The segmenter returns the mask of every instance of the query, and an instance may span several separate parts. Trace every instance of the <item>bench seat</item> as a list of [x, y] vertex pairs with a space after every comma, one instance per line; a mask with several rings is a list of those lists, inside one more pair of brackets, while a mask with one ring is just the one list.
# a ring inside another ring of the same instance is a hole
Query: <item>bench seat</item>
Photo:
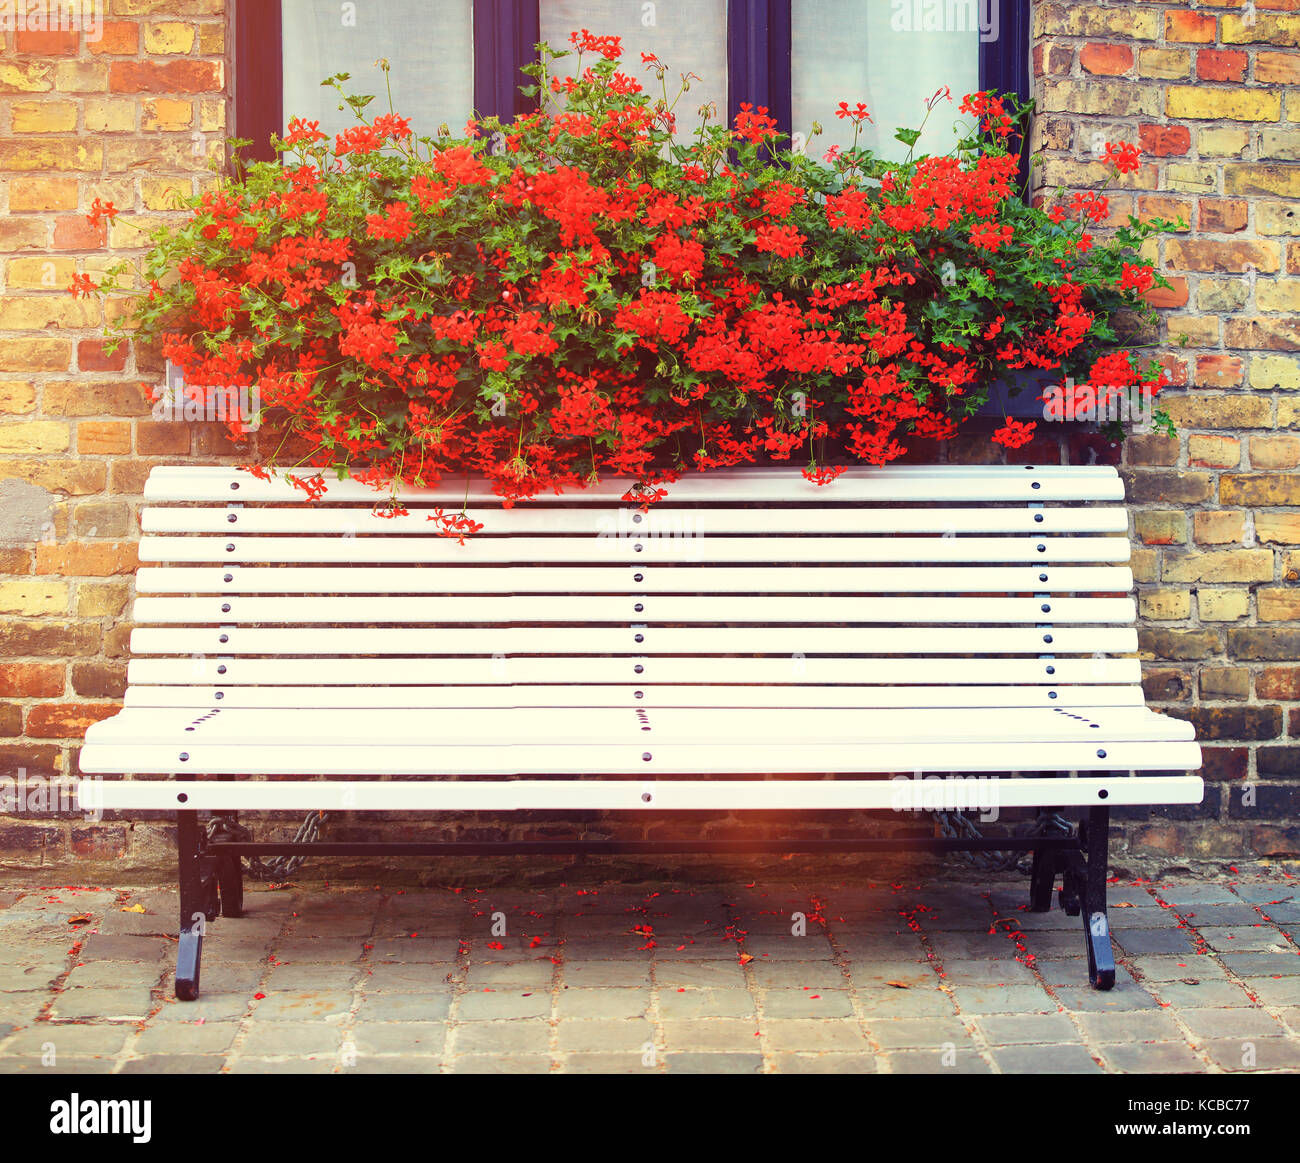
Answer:
[[[82, 805], [121, 810], [177, 810], [182, 844], [182, 935], [193, 976], [177, 992], [197, 991], [197, 951], [186, 918], [221, 870], [233, 893], [243, 847], [197, 831], [197, 814], [261, 810], [933, 810], [937, 802], [905, 790], [910, 779], [939, 776], [949, 806], [1084, 808], [1078, 833], [1035, 845], [1033, 907], [1048, 907], [1055, 874], [1064, 876], [1063, 901], [1104, 919], [1105, 836], [1110, 806], [1199, 803], [1201, 755], [1189, 723], [1147, 709], [1141, 688], [1123, 484], [1113, 467], [1031, 466], [859, 467], [822, 489], [790, 469], [745, 469], [682, 480], [651, 508], [629, 499], [627, 481], [500, 509], [480, 482], [400, 492], [404, 512], [379, 518], [372, 489], [343, 480], [312, 504], [288, 484], [224, 467], [157, 467], [146, 485], [128, 692], [122, 712], [91, 727], [80, 756]], [[430, 517], [462, 508], [486, 527], [464, 543], [434, 535]], [[1094, 984], [1106, 985], [1109, 943], [1088, 938]]]

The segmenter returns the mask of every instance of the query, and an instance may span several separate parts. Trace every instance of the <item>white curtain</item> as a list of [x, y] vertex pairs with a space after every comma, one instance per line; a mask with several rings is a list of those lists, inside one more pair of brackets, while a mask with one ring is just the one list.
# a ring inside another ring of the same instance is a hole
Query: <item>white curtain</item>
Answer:
[[858, 143], [891, 160], [905, 159], [909, 148], [893, 138], [897, 128], [919, 128], [925, 115], [924, 101], [945, 86], [950, 87], [954, 103], [940, 102], [928, 122], [915, 153], [947, 154], [956, 140], [951, 129], [964, 94], [978, 90], [979, 23], [966, 15], [982, 5], [947, 5], [953, 16], [940, 22], [947, 28], [916, 27], [912, 0], [792, 0], [792, 80], [793, 130], [808, 135], [814, 119], [822, 124], [823, 135], [810, 139], [809, 154], [820, 158], [833, 143], [845, 149], [853, 143], [852, 123], [836, 118], [835, 111], [840, 101], [865, 104], [874, 122], [865, 124]]
[[[692, 81], [690, 91], [683, 94], [674, 108], [678, 140], [686, 143], [699, 123], [698, 107], [715, 102], [718, 113], [710, 118], [710, 124], [729, 124], [736, 111], [727, 109], [727, 0], [540, 0], [541, 37], [555, 50], [570, 49], [569, 34], [584, 28], [596, 36], [620, 36], [623, 44], [622, 71], [638, 80], [652, 98], [661, 95], [661, 86], [656, 76], [642, 65], [641, 53], [654, 53], [668, 68], [665, 80], [669, 100], [678, 92], [681, 74], [694, 72], [702, 80]], [[573, 57], [554, 65], [566, 75], [572, 72]]]
[[446, 122], [455, 136], [460, 136], [473, 108], [472, 0], [294, 0], [279, 0], [282, 7], [283, 115], [286, 125], [291, 116], [320, 121], [322, 130], [332, 135], [357, 123], [349, 106], [339, 112], [340, 96], [334, 88], [321, 86], [322, 79], [346, 71], [352, 76], [343, 88], [350, 94], [375, 96], [365, 112], [368, 119], [389, 111], [384, 72], [374, 65], [380, 57], [389, 60], [394, 112], [411, 120], [412, 131], [419, 136], [433, 136], [441, 123]]

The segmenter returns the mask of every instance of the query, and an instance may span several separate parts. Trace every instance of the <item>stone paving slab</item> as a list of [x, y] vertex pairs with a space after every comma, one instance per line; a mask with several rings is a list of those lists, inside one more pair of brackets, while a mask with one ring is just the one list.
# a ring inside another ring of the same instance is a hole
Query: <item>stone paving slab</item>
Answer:
[[164, 888], [70, 889], [8, 883], [0, 892], [0, 1073], [683, 1073], [1288, 1073], [1300, 1070], [1300, 880], [1283, 875], [1239, 882], [1113, 883], [1111, 907], [1118, 971], [1114, 991], [1088, 989], [1081, 918], [1027, 912], [1025, 880], [1005, 877], [991, 884], [718, 884], [683, 888], [591, 882], [529, 889], [386, 890], [306, 883], [276, 889], [247, 886], [247, 917], [214, 921], [205, 940], [201, 1000], [187, 1004], [173, 999], [176, 897]]

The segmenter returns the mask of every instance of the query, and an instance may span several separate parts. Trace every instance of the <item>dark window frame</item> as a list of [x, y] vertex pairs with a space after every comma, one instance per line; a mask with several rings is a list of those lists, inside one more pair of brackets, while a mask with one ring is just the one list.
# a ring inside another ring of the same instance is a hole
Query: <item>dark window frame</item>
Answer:
[[[791, 80], [792, 27], [791, 0], [730, 0], [728, 19], [728, 116], [733, 115], [743, 101], [768, 108], [783, 133], [790, 134], [792, 115]], [[277, 0], [236, 0], [234, 12], [235, 136], [253, 140], [245, 155], [256, 160], [272, 160], [270, 136], [284, 133], [282, 102], [281, 15]], [[509, 120], [533, 107], [517, 90], [532, 79], [519, 71], [533, 60], [533, 47], [540, 39], [539, 0], [474, 0], [474, 105], [480, 114]], [[1030, 95], [1029, 30], [1031, 0], [994, 0], [999, 10], [998, 40], [980, 43], [979, 75], [981, 88], [1017, 93], [1024, 102]], [[1022, 156], [1022, 181], [1027, 174], [1028, 156]]]

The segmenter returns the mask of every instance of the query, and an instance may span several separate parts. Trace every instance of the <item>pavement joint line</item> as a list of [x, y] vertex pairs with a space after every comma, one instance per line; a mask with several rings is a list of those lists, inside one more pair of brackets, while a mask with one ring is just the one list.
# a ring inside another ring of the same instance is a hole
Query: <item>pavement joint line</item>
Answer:
[[373, 913], [369, 930], [361, 939], [362, 950], [358, 965], [360, 970], [351, 984], [352, 1002], [340, 1025], [341, 1041], [337, 1064], [334, 1073], [344, 1073], [346, 1069], [343, 1059], [343, 1049], [351, 1045], [352, 1056], [357, 1057], [355, 1033], [359, 1009], [366, 995], [365, 989], [370, 973], [370, 961], [378, 921], [384, 910], [385, 898], [382, 894]]
[[848, 997], [857, 1027], [870, 1049], [877, 1073], [888, 1073], [884, 1068], [887, 1058], [881, 1045], [872, 1034], [860, 993], [860, 989], [852, 975], [851, 960], [848, 955], [846, 946], [838, 940], [828, 919], [825, 923], [828, 939], [834, 953], [834, 959], [839, 966], [848, 984]]
[[[253, 994], [264, 994], [269, 987], [269, 980], [274, 968], [273, 957], [275, 950], [292, 926], [295, 905], [299, 898], [295, 889], [293, 895], [289, 897], [284, 916], [276, 933], [267, 941], [261, 961], [261, 970]], [[224, 1056], [223, 1073], [230, 1073], [232, 1068], [242, 1060], [242, 1050], [255, 1020], [259, 999], [254, 996], [249, 999], [244, 1013], [238, 1020], [238, 1029]], [[171, 1004], [184, 1005], [189, 1003], [175, 1001]]]
[[559, 1028], [560, 1022], [559, 1007], [565, 986], [565, 969], [566, 961], [563, 938], [560, 934], [560, 911], [558, 901], [548, 898], [547, 912], [554, 912], [556, 929], [553, 934], [557, 940], [551, 955], [552, 971], [550, 990], [551, 996], [551, 1010], [549, 1018], [548, 1049], [551, 1058], [550, 1073], [561, 1073], [565, 1059], [559, 1047]]
[[[1193, 937], [1198, 949], [1188, 956], [1207, 957], [1224, 972], [1228, 980], [1240, 986], [1253, 1004], [1261, 1009], [1277, 1022], [1278, 1016], [1271, 1007], [1261, 1002], [1249, 988], [1242, 977], [1234, 972], [1223, 960], [1220, 952], [1211, 949], [1197, 926], [1178, 908], [1159, 895], [1159, 889], [1155, 884], [1147, 886], [1148, 893], [1175, 916], [1181, 924]], [[1198, 1037], [1194, 1035], [1175, 1005], [1161, 1005], [1162, 1011], [1169, 1012], [1182, 1031], [1192, 1053], [1206, 1064], [1207, 1073], [1219, 1074], [1228, 1073], [1210, 1055], [1202, 1044], [1212, 1039]], [[1189, 977], [1195, 977], [1194, 973], [1189, 972]]]
[[765, 999], [757, 988], [757, 979], [754, 967], [758, 960], [755, 956], [746, 962], [742, 957], [748, 953], [746, 946], [747, 931], [742, 935], [737, 934], [744, 919], [739, 905], [723, 905], [729, 910], [727, 923], [723, 927], [724, 939], [734, 942], [746, 990], [751, 999], [754, 1009], [758, 1053], [760, 1058], [760, 1073], [774, 1073], [775, 1051], [771, 1044], [765, 1009]]
[[[1111, 1067], [1102, 1053], [1100, 1044], [1089, 1035], [1082, 1013], [1068, 1008], [1061, 1001], [1055, 987], [1046, 978], [1038, 967], [1038, 955], [1032, 955], [1029, 963], [1017, 961], [1024, 964], [1050, 999], [1058, 1005], [1058, 1013], [1063, 1013], [1078, 1033], [1083, 1047], [1104, 1073], [1120, 1073]], [[996, 916], [1007, 917], [999, 912], [992, 904], [991, 894], [983, 894], [988, 901]], [[1115, 957], [1117, 969], [1121, 967], [1121, 960], [1112, 941], [1112, 952]], [[1083, 943], [1087, 939], [1080, 933], [1077, 938]], [[1057, 900], [1054, 883], [1052, 899]], [[1023, 935], [1023, 931], [1017, 925], [1017, 931]], [[1117, 972], [1117, 986], [1121, 980]], [[1083, 923], [1080, 916], [1080, 927]]]

